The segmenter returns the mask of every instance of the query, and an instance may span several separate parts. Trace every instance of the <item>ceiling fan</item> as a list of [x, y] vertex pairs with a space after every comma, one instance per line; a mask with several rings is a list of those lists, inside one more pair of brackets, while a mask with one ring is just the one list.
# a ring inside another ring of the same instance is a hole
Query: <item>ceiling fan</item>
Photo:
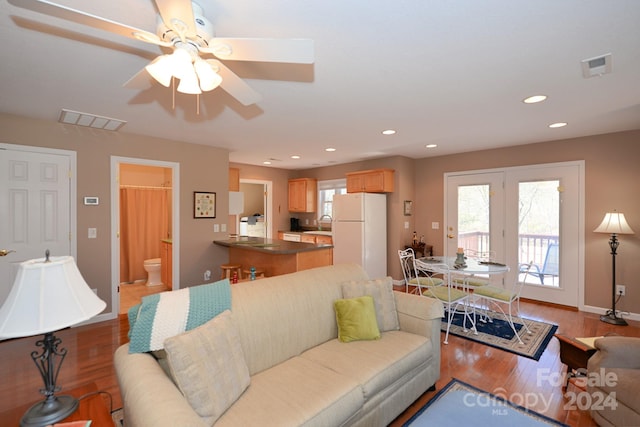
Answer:
[[[314, 62], [314, 49], [313, 40], [305, 39], [233, 38], [225, 38], [215, 37], [212, 24], [204, 15], [203, 10], [198, 4], [189, 0], [154, 0], [159, 11], [156, 34], [45, 0], [8, 0], [15, 6], [111, 32], [124, 36], [172, 49], [172, 53], [158, 56], [140, 72], [148, 72], [153, 78], [166, 87], [179, 80], [177, 90], [182, 93], [197, 94], [212, 90], [219, 86], [244, 105], [254, 104], [261, 99], [260, 95], [219, 60], [275, 62], [310, 64]], [[205, 58], [208, 54], [217, 58]]]

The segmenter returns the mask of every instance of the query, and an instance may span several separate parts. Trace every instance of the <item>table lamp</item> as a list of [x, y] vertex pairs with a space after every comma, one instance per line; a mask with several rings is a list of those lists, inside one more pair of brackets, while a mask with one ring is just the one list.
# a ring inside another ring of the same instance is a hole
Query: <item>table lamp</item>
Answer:
[[616, 303], [616, 256], [619, 243], [617, 238], [617, 234], [634, 234], [634, 232], [628, 224], [623, 213], [619, 213], [614, 210], [614, 212], [606, 213], [602, 222], [593, 232], [612, 234], [609, 242], [612, 258], [612, 308], [606, 312], [606, 314], [601, 316], [600, 320], [604, 322], [616, 325], [627, 325], [627, 322], [622, 318], [617, 316], [615, 307]]
[[44, 334], [44, 337], [36, 342], [36, 347], [42, 347], [42, 353], [32, 352], [31, 357], [38, 368], [45, 386], [40, 392], [45, 395], [45, 399], [31, 406], [23, 416], [20, 423], [21, 426], [45, 426], [64, 419], [78, 408], [78, 400], [71, 396], [55, 396], [60, 387], [56, 385], [57, 375], [68, 350], [60, 348], [61, 340], [54, 335], [54, 331], [69, 327], [89, 319], [104, 310], [106, 303], [98, 298], [84, 280], [71, 256], [50, 257], [47, 249], [45, 258], [26, 261], [20, 264], [14, 284], [7, 299], [0, 309], [0, 340]]

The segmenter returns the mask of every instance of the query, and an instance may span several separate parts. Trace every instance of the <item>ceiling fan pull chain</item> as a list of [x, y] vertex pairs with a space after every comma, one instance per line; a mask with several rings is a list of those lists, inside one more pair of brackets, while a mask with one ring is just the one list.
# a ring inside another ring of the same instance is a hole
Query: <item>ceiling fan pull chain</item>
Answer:
[[175, 110], [175, 77], [172, 76], [172, 110]]

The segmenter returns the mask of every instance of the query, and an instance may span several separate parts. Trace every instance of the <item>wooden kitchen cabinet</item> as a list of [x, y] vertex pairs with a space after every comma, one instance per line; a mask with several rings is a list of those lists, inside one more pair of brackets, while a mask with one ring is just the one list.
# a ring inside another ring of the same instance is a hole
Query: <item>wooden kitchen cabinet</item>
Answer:
[[161, 243], [161, 279], [162, 283], [166, 285], [170, 290], [172, 287], [172, 242], [163, 240]]
[[316, 211], [317, 197], [317, 180], [310, 178], [300, 178], [298, 179], [292, 179], [288, 181], [288, 208], [289, 212], [301, 212], [312, 213]]
[[316, 235], [316, 243], [319, 244], [332, 244], [332, 236], [318, 235]]
[[316, 236], [315, 236], [311, 234], [303, 234], [305, 233], [301, 234], [301, 242], [310, 243], [316, 243]]
[[240, 191], [240, 172], [239, 168], [229, 168], [229, 191], [233, 191], [236, 192]]
[[346, 175], [347, 183], [347, 193], [365, 192], [374, 193], [390, 193], [394, 191], [394, 169], [376, 169], [374, 170], [370, 170], [347, 173]]

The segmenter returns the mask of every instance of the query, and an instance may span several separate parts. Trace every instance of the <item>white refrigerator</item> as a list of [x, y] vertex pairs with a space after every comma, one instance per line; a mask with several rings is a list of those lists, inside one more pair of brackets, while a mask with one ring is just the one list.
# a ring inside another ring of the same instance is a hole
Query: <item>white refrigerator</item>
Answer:
[[333, 254], [333, 263], [355, 263], [361, 265], [371, 279], [387, 277], [387, 210], [385, 194], [363, 193], [349, 193], [351, 194], [334, 195], [333, 200], [332, 224]]

